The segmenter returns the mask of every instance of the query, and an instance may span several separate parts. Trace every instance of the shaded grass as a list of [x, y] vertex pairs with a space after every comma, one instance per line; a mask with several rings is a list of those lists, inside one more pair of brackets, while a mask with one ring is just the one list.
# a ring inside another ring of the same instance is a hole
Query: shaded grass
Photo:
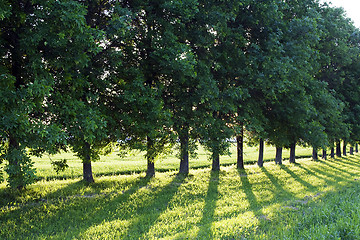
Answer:
[[211, 172], [209, 168], [191, 170], [189, 176], [179, 176], [174, 172], [170, 171], [157, 174], [155, 178], [150, 179], [141, 174], [110, 176], [100, 176], [94, 184], [86, 184], [78, 179], [41, 181], [29, 187], [27, 192], [12, 193], [4, 187], [0, 187], [0, 239], [178, 239], [338, 239], [359, 239], [360, 209], [359, 197], [360, 157], [358, 155], [345, 158], [339, 158], [326, 161], [312, 161], [305, 159], [296, 164], [285, 164], [281, 166], [266, 162], [265, 167], [247, 166], [245, 170], [237, 170], [234, 165], [224, 167], [218, 172]]

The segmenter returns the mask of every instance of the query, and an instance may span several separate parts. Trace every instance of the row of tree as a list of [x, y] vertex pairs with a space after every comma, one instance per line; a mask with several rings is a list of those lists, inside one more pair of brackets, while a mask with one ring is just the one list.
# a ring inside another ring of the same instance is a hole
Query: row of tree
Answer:
[[[245, 130], [254, 142], [260, 142], [260, 157], [264, 140], [277, 147], [276, 162], [281, 164], [281, 148], [291, 148], [291, 162], [295, 162], [295, 145], [300, 144], [312, 146], [315, 150], [331, 148], [342, 140], [352, 145], [360, 140], [360, 125], [358, 111], [360, 107], [360, 88], [358, 82], [360, 75], [360, 32], [345, 15], [342, 9], [330, 7], [315, 0], [286, 1], [282, 0], [223, 0], [139, 0], [135, 1], [95, 0], [5, 0], [0, 3], [0, 160], [5, 162], [9, 186], [21, 189], [35, 180], [35, 174], [30, 155], [40, 156], [46, 152], [51, 154], [70, 148], [83, 162], [84, 181], [93, 182], [91, 164], [115, 145], [124, 149], [139, 148], [146, 151], [148, 166], [147, 175], [155, 175], [154, 162], [157, 156], [173, 144], [179, 145], [180, 173], [189, 173], [189, 158], [200, 141], [211, 153], [213, 171], [220, 168], [219, 156], [228, 152], [230, 138], [236, 137], [238, 145], [237, 168], [243, 168], [243, 139]], [[261, 156], [258, 164], [262, 166]]]

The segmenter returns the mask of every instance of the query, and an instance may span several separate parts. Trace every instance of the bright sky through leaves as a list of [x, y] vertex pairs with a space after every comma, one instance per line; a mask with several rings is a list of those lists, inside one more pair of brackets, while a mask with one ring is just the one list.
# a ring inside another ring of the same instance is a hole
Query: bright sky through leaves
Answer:
[[354, 23], [357, 28], [360, 28], [360, 13], [359, 15], [360, 7], [360, 0], [322, 0], [322, 2], [331, 2], [332, 4], [332, 6], [339, 7], [343, 7], [346, 12], [348, 17], [352, 19]]

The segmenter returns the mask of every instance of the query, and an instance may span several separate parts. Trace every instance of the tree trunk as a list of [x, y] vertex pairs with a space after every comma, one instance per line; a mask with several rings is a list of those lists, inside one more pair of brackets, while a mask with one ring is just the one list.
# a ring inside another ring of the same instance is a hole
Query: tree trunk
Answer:
[[264, 147], [264, 140], [261, 138], [259, 141], [259, 152], [258, 161], [257, 163], [259, 167], [263, 167], [263, 163]]
[[85, 182], [92, 183], [94, 182], [93, 174], [92, 173], [92, 169], [90, 153], [90, 145], [89, 143], [85, 143], [85, 147], [87, 151], [86, 152], [85, 160], [83, 162], [83, 179]]
[[331, 149], [330, 157], [333, 158], [335, 157], [335, 150], [333, 146]]
[[295, 155], [296, 157], [295, 153], [296, 143], [292, 143], [290, 146], [290, 157], [289, 162], [291, 163], [295, 163]]
[[350, 155], [354, 155], [354, 148], [351, 144], [350, 149], [350, 153], [349, 151]]
[[336, 142], [336, 155], [337, 157], [341, 157], [341, 148], [340, 144], [341, 146], [340, 140]]
[[282, 163], [282, 147], [276, 147], [276, 154], [275, 163], [281, 165]]
[[183, 132], [179, 134], [180, 142], [180, 158], [181, 156], [180, 163], [179, 174], [186, 174], [186, 176], [189, 172], [189, 133], [187, 128], [186, 130], [182, 131]]
[[318, 153], [316, 148], [313, 148], [312, 157], [313, 160], [318, 160]]
[[146, 177], [152, 178], [151, 177], [155, 176], [155, 164], [154, 157], [150, 154], [148, 153], [151, 153], [153, 146], [153, 142], [151, 138], [150, 140], [150, 137], [147, 137], [147, 152], [148, 154], [146, 158], [147, 158], [147, 166]]
[[147, 166], [146, 177], [150, 178], [155, 176], [155, 164], [154, 159], [147, 159]]
[[22, 171], [20, 164], [18, 161], [18, 154], [20, 154], [20, 146], [16, 139], [11, 136], [9, 138], [8, 154], [10, 153], [11, 157], [7, 157], [8, 163], [12, 170], [12, 171], [7, 172], [9, 176], [8, 177], [8, 181], [11, 187], [19, 190], [23, 190], [25, 187], [25, 183], [23, 182], [24, 180], [21, 173]]
[[92, 183], [94, 182], [94, 180], [92, 172], [92, 168], [91, 161], [89, 162], [83, 162], [83, 179], [85, 182]]
[[355, 146], [355, 152], [358, 153], [358, 143], [356, 143]]
[[344, 139], [343, 144], [343, 155], [346, 156], [347, 156], [347, 150], [346, 152], [347, 148], [347, 143]]
[[240, 136], [239, 134], [236, 138], [237, 142], [237, 169], [244, 169], [244, 165], [243, 150], [243, 123], [241, 126]]
[[218, 152], [214, 152], [212, 156], [212, 171], [219, 171], [220, 169], [220, 157]]
[[326, 149], [323, 149], [322, 154], [322, 158], [323, 160], [327, 160], [327, 153]]

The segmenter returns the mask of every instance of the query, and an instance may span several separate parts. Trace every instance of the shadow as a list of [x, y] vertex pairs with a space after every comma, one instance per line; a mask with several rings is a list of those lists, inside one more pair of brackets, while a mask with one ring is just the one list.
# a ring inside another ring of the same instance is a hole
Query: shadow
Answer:
[[252, 185], [249, 181], [247, 172], [243, 169], [238, 169], [238, 173], [242, 184], [242, 187], [243, 191], [244, 191], [249, 203], [249, 210], [253, 211], [257, 215], [262, 213], [261, 208], [262, 210], [262, 205], [260, 204], [259, 203], [255, 195], [252, 190]]
[[[257, 160], [246, 160], [244, 161], [245, 165], [253, 165], [257, 164]], [[312, 157], [312, 155], [299, 155], [301, 156], [297, 156], [294, 158], [299, 160]], [[265, 157], [263, 161], [264, 163], [271, 162], [275, 162], [275, 158], [266, 158], [265, 160]], [[285, 158], [283, 158], [283, 162], [288, 160], [291, 158], [287, 157]]]
[[[316, 177], [316, 178], [324, 180], [327, 184], [331, 184], [336, 182], [333, 177], [333, 175], [326, 174], [325, 172], [316, 170], [318, 171], [316, 172], [311, 170], [307, 168], [306, 168], [300, 164], [297, 166], [308, 174]], [[323, 176], [319, 176], [319, 172], [321, 175]]]
[[280, 168], [286, 172], [293, 178], [298, 182], [304, 186], [305, 188], [310, 189], [314, 189], [314, 186], [307, 182], [302, 179], [292, 171], [286, 166], [283, 164], [279, 166], [281, 167]]
[[[116, 188], [119, 184], [118, 180], [107, 181], [90, 184], [80, 181], [69, 184], [55, 192], [49, 194], [37, 200], [31, 199], [29, 203], [19, 204], [12, 210], [0, 215], [0, 222], [10, 221], [17, 225], [17, 221], [21, 226], [21, 220], [18, 216], [29, 219], [28, 226], [36, 226], [40, 221], [42, 226], [34, 228], [29, 228], [25, 231], [16, 233], [17, 236], [37, 236], [39, 235], [58, 238], [58, 233], [63, 234], [63, 238], [83, 238], [80, 236], [92, 227], [108, 221], [119, 220], [132, 219], [135, 212], [143, 213], [154, 208], [156, 201], [164, 205], [164, 210], [171, 197], [164, 197], [166, 192], [170, 192], [174, 194], [184, 178], [180, 177], [174, 177], [173, 181], [167, 185], [161, 190], [156, 192], [157, 189], [151, 189], [154, 193], [153, 201], [142, 202], [142, 203], [131, 201], [136, 193], [142, 189], [150, 189], [149, 183], [152, 179], [140, 177], [136, 179], [131, 179], [124, 183], [124, 191], [105, 193], [100, 192], [104, 186]], [[135, 229], [135, 225], [131, 225], [129, 230], [139, 232]], [[124, 202], [129, 203], [129, 209], [124, 208]], [[153, 222], [149, 221], [147, 227], [150, 228]], [[56, 231], [54, 232], [54, 223], [56, 223]], [[70, 236], [66, 235], [67, 232], [72, 232]], [[142, 228], [145, 233], [147, 228]]]
[[360, 163], [356, 163], [356, 162], [350, 160], [355, 160], [359, 161], [360, 160], [354, 157], [349, 157], [345, 158], [341, 157], [343, 158], [337, 158], [339, 159], [332, 162], [334, 163], [338, 163], [336, 164], [342, 165], [348, 167], [352, 167], [350, 168], [356, 169], [360, 167]]
[[[331, 162], [329, 161], [322, 161], [321, 163], [332, 169], [332, 171], [337, 173], [339, 174], [330, 174], [323, 171], [318, 167], [314, 166], [314, 167], [316, 170], [317, 171], [324, 173], [324, 175], [332, 176], [335, 178], [337, 178], [343, 174], [350, 176], [355, 176], [358, 174], [351, 173], [342, 169], [339, 166], [349, 167], [353, 169], [354, 169], [352, 165], [350, 165], [346, 164], [341, 161], [336, 160]], [[338, 166], [333, 166], [336, 165]]]
[[218, 171], [211, 171], [208, 187], [207, 193], [205, 199], [205, 205], [203, 209], [203, 214], [202, 218], [198, 224], [200, 229], [199, 230], [198, 234], [197, 239], [201, 239], [201, 236], [209, 236], [213, 238], [211, 230], [209, 233], [209, 230], [211, 227], [212, 222], [214, 222], [214, 215], [219, 192], [218, 193], [219, 177], [220, 172]]
[[[136, 213], [141, 215], [134, 218], [136, 218], [130, 225], [124, 236], [136, 236], [142, 235], [141, 239], [146, 239], [146, 234], [151, 228], [160, 216], [168, 207], [171, 200], [174, 196], [184, 181], [189, 175], [184, 175], [176, 175], [170, 183], [162, 188], [161, 190], [154, 195], [152, 201], [148, 202], [142, 206], [137, 207]], [[141, 219], [144, 216], [147, 220], [145, 225], [140, 225]]]
[[284, 189], [280, 183], [279, 182], [279, 181], [275, 176], [268, 172], [268, 170], [264, 167], [263, 167], [259, 169], [264, 173], [274, 186], [276, 190], [277, 194], [274, 198], [278, 196], [283, 195], [287, 197], [288, 198], [292, 197], [293, 195], [292, 193]]

